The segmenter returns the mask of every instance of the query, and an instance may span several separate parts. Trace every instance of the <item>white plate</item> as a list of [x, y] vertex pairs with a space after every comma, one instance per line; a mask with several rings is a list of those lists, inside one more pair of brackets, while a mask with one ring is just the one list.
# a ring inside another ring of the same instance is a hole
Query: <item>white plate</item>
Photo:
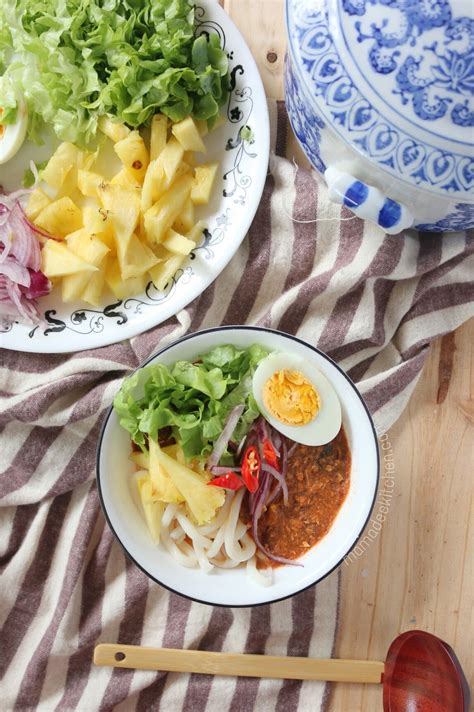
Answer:
[[97, 477], [99, 494], [109, 525], [127, 553], [148, 576], [170, 590], [197, 601], [214, 605], [237, 606], [249, 606], [274, 602], [295, 594], [319, 581], [338, 566], [357, 541], [367, 522], [375, 500], [379, 473], [379, 460], [377, 440], [371, 417], [356, 387], [344, 372], [327, 356], [295, 337], [275, 331], [254, 327], [222, 327], [196, 333], [179, 340], [148, 360], [146, 364], [160, 362], [169, 365], [180, 359], [193, 359], [217, 345], [231, 343], [238, 347], [247, 347], [256, 342], [271, 350], [283, 350], [305, 358], [309, 364], [313, 364], [330, 380], [341, 402], [343, 423], [350, 447], [352, 459], [350, 488], [346, 498], [331, 528], [324, 538], [301, 559], [303, 567], [282, 566], [274, 571], [274, 582], [270, 587], [264, 587], [253, 581], [242, 568], [225, 570], [216, 569], [210, 574], [180, 566], [161, 546], [155, 546], [150, 538], [145, 522], [132, 497], [130, 483], [134, 468], [128, 459], [131, 449], [129, 438], [124, 433], [113, 410], [107, 415], [99, 441], [97, 460]]
[[[211, 204], [200, 210], [198, 216], [208, 223], [208, 233], [163, 292], [157, 291], [151, 282], [144, 294], [121, 301], [112, 298], [101, 308], [94, 308], [83, 302], [63, 305], [59, 288], [38, 302], [45, 324], [38, 327], [25, 326], [19, 323], [0, 325], [0, 344], [3, 348], [42, 353], [74, 352], [103, 346], [140, 334], [175, 314], [203, 292], [220, 273], [238, 249], [248, 230], [259, 204], [267, 172], [269, 153], [269, 130], [268, 111], [263, 86], [254, 60], [240, 33], [227, 15], [214, 0], [202, 0], [196, 8], [198, 32], [213, 31], [218, 33], [229, 57], [232, 91], [226, 109], [227, 121], [205, 139], [207, 149], [206, 160], [220, 162], [221, 169]], [[47, 145], [39, 147], [28, 142], [11, 162], [0, 167], [0, 184], [8, 191], [18, 188], [31, 159], [40, 161], [50, 156], [54, 146], [51, 140]], [[252, 141], [242, 140], [241, 131], [246, 125], [254, 132]]]

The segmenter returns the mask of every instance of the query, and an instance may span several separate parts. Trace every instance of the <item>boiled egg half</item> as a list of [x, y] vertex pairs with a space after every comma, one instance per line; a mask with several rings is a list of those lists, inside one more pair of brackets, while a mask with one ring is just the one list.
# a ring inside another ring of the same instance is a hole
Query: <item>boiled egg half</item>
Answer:
[[26, 105], [23, 100], [18, 100], [17, 117], [15, 124], [2, 124], [2, 115], [3, 111], [0, 106], [0, 164], [3, 164], [10, 160], [20, 149], [25, 139], [28, 125], [28, 114]]
[[298, 443], [313, 446], [323, 445], [334, 439], [340, 430], [342, 420], [340, 403], [334, 388], [321, 371], [313, 366], [303, 358], [286, 352], [272, 352], [260, 362], [253, 376], [253, 394], [260, 412], [271, 425], [284, 436]]

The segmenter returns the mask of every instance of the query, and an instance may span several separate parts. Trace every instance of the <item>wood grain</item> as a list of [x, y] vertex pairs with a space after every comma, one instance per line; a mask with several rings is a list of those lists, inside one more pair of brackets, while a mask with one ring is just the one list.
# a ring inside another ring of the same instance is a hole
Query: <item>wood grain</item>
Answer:
[[[392, 640], [401, 632], [415, 628], [429, 631], [440, 637], [454, 648], [472, 688], [473, 681], [472, 640], [472, 533], [472, 478], [474, 413], [473, 372], [474, 320], [455, 331], [455, 349], [449, 388], [442, 403], [437, 404], [442, 338], [434, 344], [419, 383], [407, 409], [388, 435], [395, 467], [395, 493], [381, 533], [361, 557], [342, 567], [340, 623], [336, 652], [337, 656], [383, 659]], [[352, 685], [336, 685], [333, 692], [331, 711], [381, 710], [381, 691], [374, 687], [368, 688]]]
[[224, 0], [223, 7], [231, 16], [243, 35], [258, 65], [267, 96], [276, 99], [283, 98], [283, 75], [284, 59], [286, 48], [286, 36], [284, 18], [284, 4], [282, 0]]
[[[381, 533], [362, 556], [342, 569], [340, 624], [335, 655], [345, 658], [384, 660], [391, 641], [401, 632], [415, 628], [427, 630], [446, 640], [456, 652], [473, 688], [472, 631], [472, 510], [473, 430], [474, 423], [473, 370], [474, 320], [433, 345], [423, 373], [408, 408], [388, 435], [396, 469], [395, 493]], [[283, 57], [286, 43], [283, 13], [284, 0], [224, 0], [224, 5], [245, 37], [259, 66], [267, 94], [274, 98], [283, 98]], [[381, 686], [334, 684], [330, 701], [330, 712], [378, 711], [382, 709]], [[294, 139], [288, 143], [288, 156], [302, 160]], [[274, 49], [279, 60], [269, 66], [267, 54]]]

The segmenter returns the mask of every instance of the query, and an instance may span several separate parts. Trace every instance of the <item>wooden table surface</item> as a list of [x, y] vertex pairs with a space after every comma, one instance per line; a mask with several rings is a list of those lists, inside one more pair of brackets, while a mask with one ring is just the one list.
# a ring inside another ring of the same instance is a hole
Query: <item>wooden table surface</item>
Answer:
[[[394, 455], [396, 482], [394, 500], [380, 536], [360, 558], [342, 567], [341, 611], [335, 656], [347, 658], [384, 660], [390, 642], [401, 632], [414, 628], [428, 630], [449, 642], [455, 650], [473, 688], [471, 601], [473, 589], [472, 553], [472, 515], [473, 427], [474, 419], [473, 370], [474, 320], [433, 344], [423, 373], [408, 408], [388, 434], [388, 440]], [[257, 62], [268, 97], [283, 99], [283, 67], [286, 42], [283, 11], [285, 0], [219, 0], [244, 35]], [[330, 705], [331, 712], [375, 712], [382, 709], [381, 685], [333, 685]], [[289, 157], [300, 156], [295, 143], [289, 143]]]

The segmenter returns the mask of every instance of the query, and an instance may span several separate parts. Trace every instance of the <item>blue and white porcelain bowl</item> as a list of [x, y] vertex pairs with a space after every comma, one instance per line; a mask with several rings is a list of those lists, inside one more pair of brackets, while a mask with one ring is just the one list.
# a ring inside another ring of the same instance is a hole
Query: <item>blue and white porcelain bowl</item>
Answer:
[[325, 177], [331, 199], [352, 209], [354, 213], [377, 224], [392, 235], [410, 227], [430, 231], [455, 231], [474, 227], [474, 22], [472, 0], [285, 0], [289, 47], [286, 65], [286, 102], [292, 127], [310, 161]]

